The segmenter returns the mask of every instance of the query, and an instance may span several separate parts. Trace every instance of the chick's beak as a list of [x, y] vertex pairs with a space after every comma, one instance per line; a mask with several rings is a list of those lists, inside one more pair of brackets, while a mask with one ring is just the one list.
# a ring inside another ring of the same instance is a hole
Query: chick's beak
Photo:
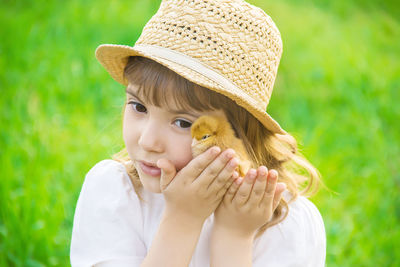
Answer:
[[195, 138], [192, 139], [192, 144], [191, 145], [192, 147], [198, 144], [199, 141]]

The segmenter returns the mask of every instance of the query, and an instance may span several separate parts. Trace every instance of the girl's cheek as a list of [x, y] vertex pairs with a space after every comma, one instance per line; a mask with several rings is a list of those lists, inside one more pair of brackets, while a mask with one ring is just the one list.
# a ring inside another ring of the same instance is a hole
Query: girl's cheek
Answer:
[[190, 161], [192, 158], [189, 159], [189, 158], [186, 160], [177, 162], [176, 164], [175, 162], [176, 170], [178, 171], [185, 167]]
[[123, 139], [129, 154], [130, 151], [133, 147], [137, 138], [138, 138], [137, 135], [138, 134], [135, 130], [135, 126], [134, 128], [133, 125], [136, 125], [130, 121], [129, 118], [125, 118], [123, 124]]
[[126, 146], [128, 147], [129, 143], [130, 136], [129, 132], [130, 133], [129, 125], [124, 121], [123, 126], [123, 139]]
[[190, 138], [189, 140], [185, 140], [183, 145], [181, 142], [180, 149], [178, 149], [173, 153], [176, 155], [180, 155], [180, 157], [175, 159], [174, 165], [176, 166], [177, 171], [178, 171], [186, 166], [193, 158], [192, 154], [191, 145], [192, 139]]

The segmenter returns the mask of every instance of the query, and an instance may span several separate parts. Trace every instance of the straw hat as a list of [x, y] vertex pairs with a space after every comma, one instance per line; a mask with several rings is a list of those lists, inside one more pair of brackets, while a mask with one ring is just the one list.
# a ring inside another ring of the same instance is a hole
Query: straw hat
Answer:
[[124, 77], [123, 72], [130, 56], [140, 56], [149, 58], [167, 67], [190, 81], [229, 97], [252, 114], [268, 129], [274, 133], [284, 134], [286, 133], [279, 125], [266, 111], [272, 92], [282, 51], [282, 43], [280, 33], [271, 18], [262, 10], [241, 0], [163, 0], [158, 11], [146, 24], [141, 35], [133, 47], [124, 45], [100, 45], [96, 51], [96, 57], [116, 81], [126, 86], [128, 82]]

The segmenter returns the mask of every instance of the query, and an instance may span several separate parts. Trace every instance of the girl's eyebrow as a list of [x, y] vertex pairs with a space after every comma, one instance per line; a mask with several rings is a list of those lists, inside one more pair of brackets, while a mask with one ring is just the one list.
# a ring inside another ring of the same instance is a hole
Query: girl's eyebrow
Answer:
[[126, 93], [134, 97], [141, 102], [144, 103], [134, 92], [130, 91], [127, 89], [126, 88]]
[[183, 109], [179, 110], [169, 109], [168, 110], [170, 113], [178, 115], [179, 114], [184, 114], [189, 115], [196, 118], [200, 116], [201, 115], [198, 115], [194, 113], [192, 113], [186, 110], [181, 110]]
[[[179, 109], [173, 109], [168, 107], [167, 109], [168, 111], [169, 112], [173, 114], [184, 114], [189, 115], [194, 117], [198, 117], [201, 115], [197, 114], [196, 114], [192, 112], [187, 111], [189, 110]], [[134, 97], [139, 101], [142, 103], [144, 103], [135, 93], [126, 89], [126, 93]]]

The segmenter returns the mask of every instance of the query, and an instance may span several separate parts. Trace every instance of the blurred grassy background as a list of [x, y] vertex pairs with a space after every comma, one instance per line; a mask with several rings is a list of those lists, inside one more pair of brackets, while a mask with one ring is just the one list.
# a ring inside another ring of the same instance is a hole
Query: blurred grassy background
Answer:
[[[145, 23], [159, 7], [159, 1], [107, 1], [103, 0], [91, 1], [24, 1], [0, 0], [0, 179], [0, 266], [68, 266], [70, 238], [75, 205], [85, 174], [97, 162], [122, 149], [121, 112], [124, 98], [123, 87], [112, 80], [95, 59], [94, 50], [101, 43], [112, 43], [133, 45]], [[324, 217], [327, 235], [327, 266], [400, 266], [400, 120], [400, 10], [397, 1], [364, 1], [292, 0], [270, 1], [249, 1], [260, 6], [274, 19], [282, 34], [284, 51], [273, 96], [268, 111], [288, 131], [298, 138], [303, 152], [320, 171], [328, 187], [337, 194], [322, 189], [313, 199]]]

